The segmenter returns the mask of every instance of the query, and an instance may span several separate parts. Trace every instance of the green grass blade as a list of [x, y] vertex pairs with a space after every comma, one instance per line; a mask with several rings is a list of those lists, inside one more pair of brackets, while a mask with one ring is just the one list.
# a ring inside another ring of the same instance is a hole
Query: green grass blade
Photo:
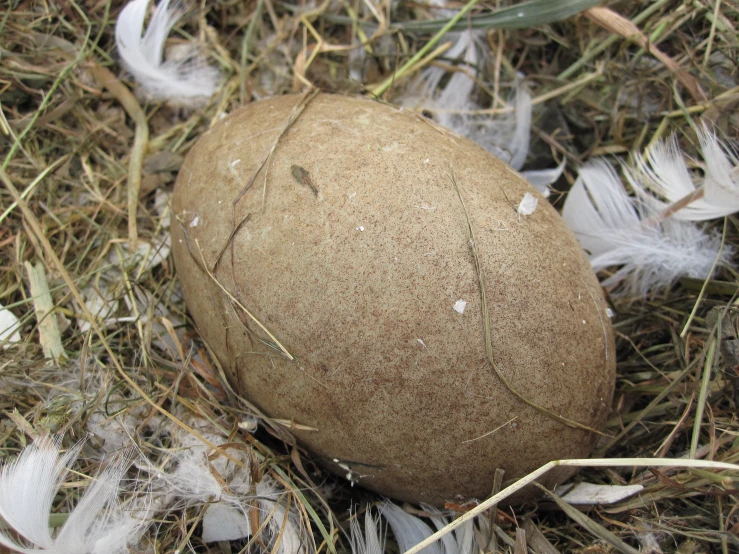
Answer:
[[[530, 0], [486, 14], [474, 15], [458, 22], [451, 27], [449, 31], [461, 31], [469, 29], [487, 29], [491, 28], [510, 29], [531, 28], [566, 19], [602, 2], [602, 0]], [[393, 25], [407, 32], [419, 33], [426, 32], [436, 32], [449, 23], [452, 19], [436, 19], [425, 21], [414, 21], [399, 22]], [[351, 24], [353, 20], [346, 16], [331, 15], [327, 14], [323, 16], [329, 22]]]

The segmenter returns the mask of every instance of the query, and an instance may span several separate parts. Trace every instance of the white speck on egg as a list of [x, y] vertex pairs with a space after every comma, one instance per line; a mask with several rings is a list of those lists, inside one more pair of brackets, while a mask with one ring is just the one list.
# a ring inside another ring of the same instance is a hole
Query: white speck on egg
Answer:
[[453, 309], [457, 312], [461, 314], [463, 314], [465, 310], [467, 302], [465, 301], [460, 299], [455, 302]]
[[231, 166], [234, 167], [241, 162], [241, 159], [237, 159], [232, 162], [231, 161]]
[[423, 162], [424, 164], [428, 164], [430, 161], [429, 157], [428, 159], [427, 157]]
[[583, 324], [587, 324], [587, 321], [586, 320], [582, 320], [582, 321]]
[[361, 232], [362, 232], [366, 229], [365, 228], [364, 226], [360, 226], [355, 229]]
[[195, 227], [198, 225], [199, 221], [200, 220], [198, 215], [197, 214], [189, 224], [189, 227]]
[[348, 199], [352, 199], [355, 195], [356, 197], [356, 192], [354, 192], [348, 195]]
[[423, 340], [419, 338], [417, 338], [417, 342], [424, 348], [428, 348], [427, 347]]

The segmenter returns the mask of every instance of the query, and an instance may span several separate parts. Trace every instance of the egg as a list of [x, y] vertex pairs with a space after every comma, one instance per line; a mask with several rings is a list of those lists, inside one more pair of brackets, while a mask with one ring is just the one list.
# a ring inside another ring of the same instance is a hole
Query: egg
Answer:
[[[225, 370], [232, 387], [271, 418], [284, 421], [317, 463], [358, 485], [399, 500], [436, 505], [490, 494], [496, 469], [504, 469], [506, 483], [519, 478], [551, 460], [587, 457], [599, 436], [609, 412], [616, 377], [613, 333], [601, 288], [580, 246], [557, 213], [517, 172], [472, 142], [418, 115], [370, 99], [321, 94], [314, 97], [289, 95], [251, 103], [217, 122], [190, 150], [179, 173], [173, 196], [173, 255], [186, 303], [200, 334]], [[572, 469], [559, 468], [540, 481], [550, 487], [571, 475]], [[515, 497], [518, 503], [537, 492], [532, 492]]]

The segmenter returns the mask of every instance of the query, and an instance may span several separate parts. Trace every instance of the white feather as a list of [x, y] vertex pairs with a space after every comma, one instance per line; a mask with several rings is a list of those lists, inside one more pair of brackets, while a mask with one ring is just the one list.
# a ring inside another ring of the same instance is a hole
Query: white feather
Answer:
[[42, 552], [65, 554], [114, 554], [128, 552], [128, 543], [146, 524], [131, 517], [120, 509], [117, 502], [118, 486], [130, 463], [125, 459], [116, 464], [111, 464], [98, 475], [57, 534], [53, 537], [49, 524], [52, 503], [68, 472], [68, 467], [78, 456], [82, 446], [81, 441], [62, 455], [60, 451], [60, 439], [40, 438], [30, 446], [26, 447], [17, 460], [4, 465], [0, 473], [0, 516], [18, 536], [14, 537], [4, 531], [0, 533], [0, 544], [19, 552]]
[[183, 14], [179, 1], [162, 0], [157, 6], [145, 32], [144, 23], [149, 0], [131, 0], [120, 13], [115, 28], [116, 44], [122, 63], [140, 85], [144, 95], [149, 98], [159, 100], [167, 100], [185, 106], [192, 106], [204, 103], [216, 91], [220, 78], [219, 71], [205, 62], [197, 53], [194, 46], [189, 47], [181, 59], [164, 61], [163, 56], [165, 41], [170, 31]]
[[521, 174], [534, 188], [546, 198], [550, 197], [550, 192], [548, 187], [557, 181], [563, 173], [566, 163], [566, 159], [563, 159], [559, 166], [550, 169], [521, 171]]
[[442, 89], [439, 85], [447, 72], [442, 68], [432, 65], [425, 68], [400, 101], [405, 106], [432, 110], [438, 122], [451, 130], [476, 142], [518, 170], [522, 167], [528, 154], [532, 107], [530, 94], [518, 78], [515, 87], [515, 96], [512, 103], [513, 113], [493, 118], [472, 113], [481, 108], [471, 98], [476, 82], [478, 65], [480, 61], [480, 32], [465, 31], [456, 35], [456, 40], [445, 54], [447, 59], [460, 60], [458, 66]]
[[4, 349], [14, 343], [18, 343], [21, 339], [19, 331], [19, 320], [12, 312], [0, 304], [0, 345], [1, 343]]
[[603, 160], [596, 159], [589, 162], [583, 167], [565, 202], [562, 213], [564, 219], [576, 235], [584, 249], [590, 253], [590, 261], [596, 271], [613, 266], [623, 266], [603, 283], [607, 286], [621, 284], [621, 290], [644, 295], [650, 290], [670, 285], [681, 276], [708, 278], [716, 258], [720, 264], [728, 265], [731, 255], [730, 249], [720, 250], [720, 240], [690, 222], [670, 220], [655, 224], [648, 218], [655, 213], [648, 205], [636, 204], [626, 192], [612, 166]]
[[566, 492], [562, 497], [565, 502], [576, 505], [581, 504], [591, 504], [608, 505], [613, 504], [630, 497], [640, 492], [644, 489], [644, 485], [603, 485], [583, 482], [576, 485]]
[[[423, 509], [431, 514], [430, 518], [436, 529], [433, 529], [419, 518], [407, 512], [388, 501], [380, 510], [381, 514], [388, 522], [397, 541], [399, 550], [403, 552], [416, 545], [430, 536], [436, 531], [446, 526], [449, 522], [449, 518], [442, 516], [438, 510], [432, 507], [424, 505]], [[476, 549], [474, 537], [474, 520], [469, 520], [452, 532], [444, 535], [440, 540], [425, 548], [421, 552], [425, 554], [473, 554]], [[362, 553], [353, 548], [353, 554], [362, 554]]]
[[722, 207], [721, 216], [730, 214], [739, 211], [739, 157], [712, 133], [705, 126], [699, 136], [701, 149], [705, 164], [705, 174], [704, 185], [706, 202], [718, 209]]
[[[444, 554], [473, 554], [474, 548], [474, 527], [473, 520], [468, 520], [459, 527], [455, 529], [452, 533], [448, 533], [442, 537], [441, 542]], [[423, 505], [424, 510], [436, 515], [430, 518], [437, 530], [441, 529], [449, 523], [449, 519], [442, 516], [438, 510], [430, 506]]]
[[576, 235], [582, 247], [594, 257], [614, 249], [618, 245], [614, 242], [614, 233], [624, 229], [639, 229], [640, 223], [639, 216], [631, 200], [622, 185], [613, 167], [602, 159], [596, 159], [590, 161], [580, 169], [579, 176], [568, 195], [562, 211], [562, 215], [569, 227]]
[[[406, 512], [395, 504], [388, 502], [382, 506], [380, 510], [381, 514], [388, 522], [392, 530], [399, 548], [400, 552], [404, 552], [416, 545], [433, 534], [433, 530], [425, 523], [420, 519]], [[420, 551], [424, 554], [443, 554], [443, 549], [437, 541]]]
[[380, 518], [376, 518], [372, 516], [371, 512], [368, 508], [365, 513], [365, 517], [364, 534], [362, 533], [361, 526], [357, 518], [352, 519], [350, 524], [351, 540], [351, 549], [353, 554], [384, 554], [384, 538], [381, 539]]
[[632, 166], [625, 166], [625, 174], [630, 184], [639, 197], [646, 203], [660, 211], [667, 209], [669, 205], [686, 197], [702, 187], [704, 196], [693, 201], [685, 207], [676, 211], [672, 217], [683, 220], [702, 221], [725, 216], [739, 211], [739, 161], [734, 153], [707, 128], [703, 127], [699, 134], [703, 163], [704, 177], [700, 178], [692, 173], [686, 163], [685, 156], [680, 150], [675, 135], [665, 141], [658, 141], [649, 149], [646, 155], [636, 154]]
[[524, 84], [519, 81], [516, 88], [515, 107], [515, 118], [516, 122], [515, 129], [509, 148], [510, 156], [509, 165], [518, 170], [522, 168], [526, 160], [528, 153], [530, 141], [530, 133], [532, 121], [532, 113], [533, 107], [530, 93]]

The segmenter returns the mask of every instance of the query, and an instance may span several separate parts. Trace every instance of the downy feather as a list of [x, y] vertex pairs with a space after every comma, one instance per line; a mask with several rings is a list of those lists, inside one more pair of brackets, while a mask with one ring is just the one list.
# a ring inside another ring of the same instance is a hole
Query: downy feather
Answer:
[[218, 69], [207, 64], [198, 54], [194, 45], [189, 45], [182, 59], [163, 60], [164, 47], [166, 39], [171, 30], [184, 13], [179, 1], [162, 0], [157, 6], [145, 32], [144, 23], [149, 0], [131, 0], [120, 13], [115, 28], [116, 45], [123, 65], [139, 84], [144, 96], [157, 100], [164, 100], [185, 106], [194, 106], [206, 102], [217, 89], [220, 78]]
[[0, 516], [18, 536], [14, 537], [4, 531], [0, 533], [0, 544], [21, 553], [40, 552], [67, 554], [114, 554], [128, 552], [128, 543], [146, 525], [142, 520], [134, 519], [120, 509], [117, 502], [118, 486], [130, 463], [127, 458], [105, 468], [94, 480], [57, 534], [53, 536], [48, 524], [54, 498], [65, 479], [70, 465], [78, 456], [83, 443], [78, 443], [62, 455], [60, 451], [61, 439], [41, 438], [25, 449], [15, 461], [5, 464], [0, 472]]
[[517, 214], [527, 216], [532, 214], [536, 210], [538, 203], [538, 198], [534, 196], [531, 193], [527, 192], [524, 195], [517, 208]]
[[[178, 450], [173, 454], [175, 467], [171, 472], [165, 472], [162, 477], [178, 505], [185, 506], [208, 503], [203, 523], [203, 538], [208, 541], [233, 540], [251, 536], [253, 531], [248, 516], [255, 499], [262, 524], [268, 518], [263, 539], [275, 542], [282, 532], [280, 543], [275, 554], [300, 554], [311, 552], [311, 544], [295, 512], [285, 510], [285, 491], [266, 475], [257, 484], [252, 483], [250, 468], [250, 457], [245, 451], [229, 448], [227, 453], [244, 464], [239, 466], [224, 456], [213, 456], [211, 448], [204, 444], [197, 437], [177, 427], [172, 433]], [[213, 444], [226, 444], [229, 438], [206, 420], [192, 417], [187, 423]], [[240, 522], [237, 528], [224, 526], [224, 518]]]
[[669, 205], [686, 197], [703, 186], [704, 196], [693, 201], [686, 206], [674, 212], [672, 218], [693, 221], [702, 221], [726, 216], [739, 211], [739, 159], [714, 133], [704, 126], [699, 132], [699, 138], [703, 160], [703, 178], [696, 176], [690, 170], [674, 136], [664, 141], [658, 141], [647, 151], [646, 155], [636, 154], [632, 165], [624, 165], [624, 173], [631, 186], [642, 201], [659, 211], [667, 209]]
[[[520, 76], [516, 78], [513, 97], [511, 101], [512, 113], [492, 117], [473, 113], [481, 108], [472, 98], [478, 73], [477, 68], [480, 62], [480, 32], [466, 31], [456, 35], [456, 40], [444, 56], [450, 59], [459, 60], [458, 68], [442, 88], [440, 84], [446, 72], [443, 68], [432, 65], [425, 68], [400, 101], [404, 106], [428, 109], [434, 112], [437, 122], [460, 135], [472, 140], [518, 171], [523, 167], [528, 156], [532, 121], [532, 100], [531, 95]], [[565, 165], [552, 169], [527, 171], [523, 174], [539, 192], [548, 196], [547, 187], [559, 178]]]
[[596, 271], [613, 266], [622, 267], [602, 283], [607, 286], [620, 284], [620, 291], [644, 295], [650, 290], [670, 285], [681, 276], [707, 278], [717, 257], [722, 264], [728, 264], [731, 256], [729, 249], [720, 250], [720, 240], [692, 223], [670, 219], [657, 223], [649, 219], [654, 215], [654, 209], [629, 197], [613, 167], [604, 160], [596, 159], [584, 164], [563, 208], [562, 216], [578, 238], [584, 249], [589, 252], [591, 264]]

